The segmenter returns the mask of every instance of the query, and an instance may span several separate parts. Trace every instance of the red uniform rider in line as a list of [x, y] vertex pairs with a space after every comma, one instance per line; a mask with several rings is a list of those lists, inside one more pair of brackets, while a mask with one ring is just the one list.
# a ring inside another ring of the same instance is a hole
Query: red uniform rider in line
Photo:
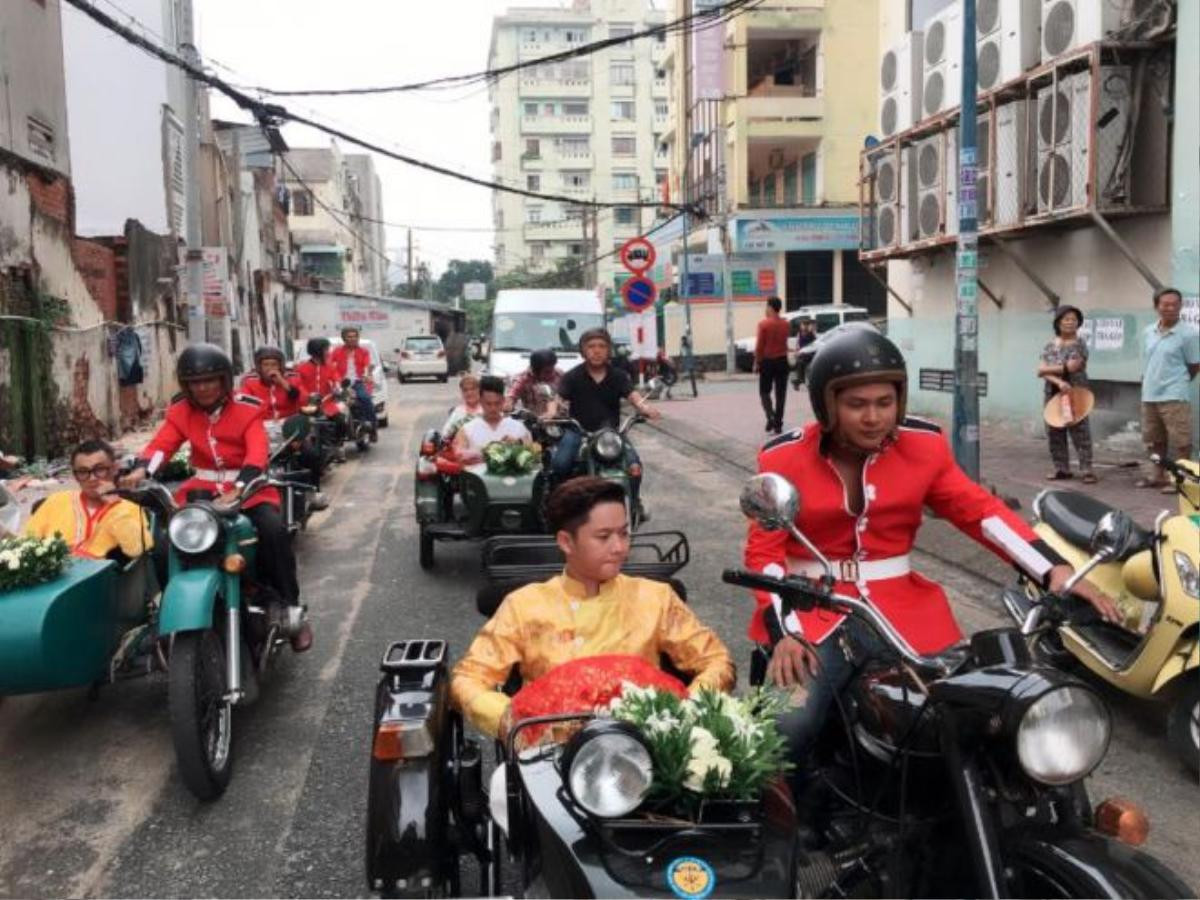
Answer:
[[255, 350], [254, 357], [256, 371], [243, 376], [240, 386], [242, 393], [257, 398], [262, 405], [263, 418], [267, 421], [277, 421], [298, 413], [302, 404], [302, 384], [298, 374], [284, 372], [284, 354], [276, 347], [264, 346]]

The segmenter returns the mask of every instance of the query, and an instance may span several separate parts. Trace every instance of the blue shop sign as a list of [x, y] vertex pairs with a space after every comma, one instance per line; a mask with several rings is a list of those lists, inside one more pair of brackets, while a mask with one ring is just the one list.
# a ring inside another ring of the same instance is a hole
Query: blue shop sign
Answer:
[[860, 217], [856, 215], [835, 215], [755, 216], [751, 214], [737, 217], [735, 221], [736, 250], [740, 252], [761, 252], [835, 250], [858, 250], [860, 243]]

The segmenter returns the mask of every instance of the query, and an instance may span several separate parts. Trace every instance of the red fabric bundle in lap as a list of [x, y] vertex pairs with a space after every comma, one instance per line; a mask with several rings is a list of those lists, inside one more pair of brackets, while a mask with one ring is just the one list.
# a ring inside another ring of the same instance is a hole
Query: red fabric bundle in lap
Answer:
[[[672, 693], [682, 698], [687, 696], [686, 688], [681, 682], [640, 657], [631, 655], [609, 654], [574, 660], [556, 667], [534, 681], [523, 686], [512, 700], [511, 716], [514, 723], [531, 717], [579, 712], [585, 713], [608, 704], [621, 693], [623, 684], [628, 682], [644, 688], [651, 687]], [[535, 743], [543, 731], [543, 727], [530, 729], [522, 735], [526, 742]]]

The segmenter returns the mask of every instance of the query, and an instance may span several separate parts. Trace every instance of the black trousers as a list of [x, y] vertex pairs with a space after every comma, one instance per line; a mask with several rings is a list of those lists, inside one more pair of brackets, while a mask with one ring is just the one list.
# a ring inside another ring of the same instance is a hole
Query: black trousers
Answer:
[[[787, 357], [764, 359], [759, 365], [759, 391], [762, 405], [768, 424], [773, 423], [781, 427], [783, 419], [787, 394], [787, 382], [789, 371]], [[774, 391], [774, 402], [772, 407], [772, 391]]]
[[286, 605], [298, 605], [300, 592], [298, 583], [296, 561], [291, 541], [286, 529], [280, 510], [272, 504], [264, 503], [242, 512], [253, 524], [258, 537], [256, 560], [256, 575], [259, 580], [273, 587]]

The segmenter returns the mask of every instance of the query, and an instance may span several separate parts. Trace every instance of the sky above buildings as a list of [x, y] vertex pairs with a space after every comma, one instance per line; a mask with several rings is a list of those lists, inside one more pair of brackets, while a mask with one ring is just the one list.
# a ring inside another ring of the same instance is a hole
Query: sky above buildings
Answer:
[[[291, 89], [395, 84], [486, 69], [492, 17], [509, 7], [507, 0], [338, 0], [199, 0], [195, 3], [200, 51], [220, 75], [235, 83]], [[404, 153], [482, 178], [491, 178], [488, 94], [485, 86], [465, 89], [345, 98], [284, 98], [279, 101], [292, 110]], [[375, 156], [384, 191], [384, 218], [393, 223], [450, 228], [471, 227], [478, 231], [413, 231], [417, 257], [430, 261], [436, 274], [453, 258], [492, 258], [490, 191]], [[405, 229], [394, 225], [386, 229], [392, 281], [403, 281]], [[328, 146], [328, 136], [304, 127], [289, 125], [282, 130], [290, 146]], [[247, 117], [223, 98], [213, 98], [213, 116], [240, 121]], [[363, 152], [342, 142], [343, 152]]]

